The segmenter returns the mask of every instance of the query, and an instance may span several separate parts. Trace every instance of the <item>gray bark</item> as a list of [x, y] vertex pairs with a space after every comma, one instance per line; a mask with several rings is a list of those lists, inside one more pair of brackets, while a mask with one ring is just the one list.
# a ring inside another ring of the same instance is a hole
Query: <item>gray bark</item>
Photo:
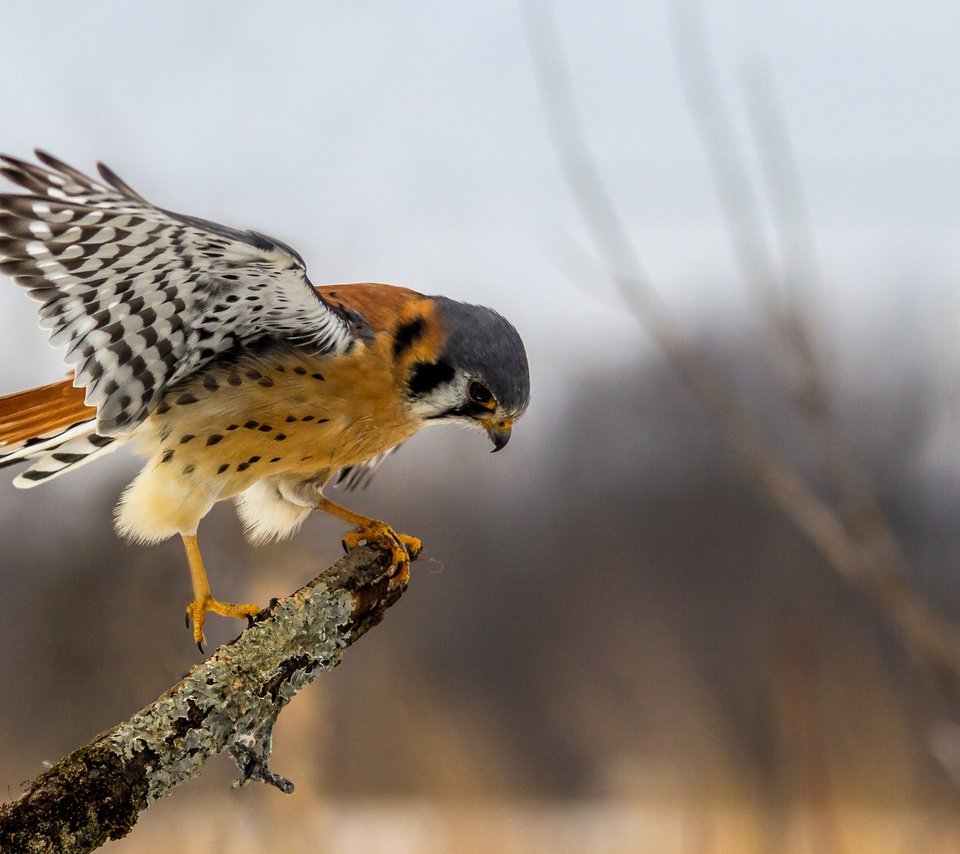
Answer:
[[124, 722], [70, 754], [36, 779], [18, 800], [0, 807], [0, 852], [90, 851], [129, 832], [142, 810], [200, 772], [205, 760], [227, 749], [242, 771], [236, 786], [259, 780], [291, 793], [294, 784], [268, 769], [272, 730], [282, 707], [320, 672], [338, 665], [343, 650], [378, 622], [406, 588], [407, 574], [392, 569], [388, 552], [369, 545], [355, 550], [288, 598], [273, 602], [237, 640], [218, 649], [211, 657], [194, 667], [183, 680]]

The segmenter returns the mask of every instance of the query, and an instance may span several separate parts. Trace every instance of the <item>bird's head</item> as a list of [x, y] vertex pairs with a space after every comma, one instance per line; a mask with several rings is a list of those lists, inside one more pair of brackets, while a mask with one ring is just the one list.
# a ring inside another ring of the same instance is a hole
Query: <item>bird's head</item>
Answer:
[[513, 422], [526, 411], [530, 394], [529, 370], [524, 345], [516, 329], [503, 317], [489, 308], [462, 303], [443, 297], [436, 297], [436, 319], [441, 331], [441, 344], [437, 358], [431, 361], [418, 361], [412, 366], [408, 384], [410, 399], [415, 412], [428, 423], [452, 422], [484, 428], [494, 445], [494, 452], [502, 449], [509, 441]]

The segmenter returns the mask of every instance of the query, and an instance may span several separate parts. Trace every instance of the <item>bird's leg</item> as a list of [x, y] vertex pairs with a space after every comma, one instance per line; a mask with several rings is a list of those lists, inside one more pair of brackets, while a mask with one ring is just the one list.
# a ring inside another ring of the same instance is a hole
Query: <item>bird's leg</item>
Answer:
[[342, 542], [345, 550], [353, 549], [363, 541], [380, 543], [391, 550], [393, 563], [396, 565], [401, 583], [406, 583], [409, 578], [409, 562], [417, 557], [422, 549], [422, 542], [417, 538], [396, 532], [386, 523], [356, 513], [322, 496], [316, 505], [316, 509], [326, 512], [357, 526], [355, 530], [344, 535]]
[[182, 535], [189, 565], [194, 595], [194, 600], [186, 608], [187, 623], [192, 619], [194, 638], [200, 651], [203, 652], [203, 628], [206, 612], [211, 611], [223, 616], [240, 618], [244, 617], [251, 618], [260, 612], [260, 608], [253, 604], [242, 604], [224, 603], [213, 598], [200, 552], [196, 536], [190, 535]]

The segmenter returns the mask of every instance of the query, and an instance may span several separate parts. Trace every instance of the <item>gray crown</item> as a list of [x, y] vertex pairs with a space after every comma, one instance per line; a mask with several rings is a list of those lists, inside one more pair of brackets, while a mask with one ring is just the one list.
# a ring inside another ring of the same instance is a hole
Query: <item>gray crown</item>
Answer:
[[438, 295], [434, 299], [449, 336], [441, 356], [441, 360], [474, 376], [489, 387], [506, 413], [516, 417], [524, 412], [529, 402], [530, 394], [529, 368], [524, 345], [515, 327], [498, 313], [488, 308], [455, 301]]

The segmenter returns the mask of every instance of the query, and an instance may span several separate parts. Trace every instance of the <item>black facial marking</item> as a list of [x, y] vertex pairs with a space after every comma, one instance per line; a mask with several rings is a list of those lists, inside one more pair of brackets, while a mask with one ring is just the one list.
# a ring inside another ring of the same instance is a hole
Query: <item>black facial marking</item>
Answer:
[[468, 403], [450, 409], [444, 412], [430, 417], [431, 419], [438, 418], [475, 418], [480, 415], [489, 414], [489, 409], [471, 401], [466, 402]]
[[428, 394], [442, 384], [451, 381], [455, 374], [455, 368], [441, 361], [436, 363], [418, 363], [414, 369], [409, 382], [409, 390], [413, 396], [422, 396]]
[[397, 359], [404, 351], [408, 349], [418, 340], [423, 337], [425, 330], [425, 324], [423, 316], [419, 316], [405, 323], [400, 326], [397, 331], [393, 346], [393, 353], [394, 359]]

